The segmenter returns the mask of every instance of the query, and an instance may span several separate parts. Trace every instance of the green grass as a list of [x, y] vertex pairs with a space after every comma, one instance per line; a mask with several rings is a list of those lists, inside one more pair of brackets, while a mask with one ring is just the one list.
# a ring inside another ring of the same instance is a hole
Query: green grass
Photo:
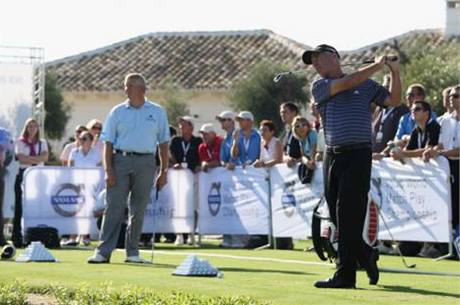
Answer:
[[[365, 272], [359, 271], [357, 277], [357, 290], [321, 290], [313, 287], [314, 280], [328, 278], [334, 271], [331, 265], [319, 264], [319, 260], [314, 253], [306, 253], [299, 250], [306, 245], [302, 242], [295, 251], [271, 250], [254, 251], [250, 250], [224, 250], [211, 245], [198, 249], [189, 247], [179, 248], [158, 245], [154, 265], [133, 265], [123, 263], [124, 254], [121, 250], [114, 253], [110, 265], [88, 265], [85, 259], [93, 253], [89, 250], [52, 250], [52, 254], [61, 262], [57, 263], [18, 263], [7, 261], [0, 261], [0, 284], [14, 280], [32, 287], [42, 287], [53, 285], [70, 288], [85, 285], [89, 287], [110, 287], [121, 290], [140, 289], [157, 292], [162, 294], [181, 293], [210, 297], [225, 296], [229, 297], [240, 296], [249, 297], [264, 303], [279, 304], [399, 304], [459, 304], [460, 276], [451, 276], [429, 275], [428, 272], [460, 272], [460, 262], [448, 260], [436, 262], [430, 259], [416, 258], [407, 258], [408, 263], [416, 263], [417, 267], [411, 270], [419, 274], [403, 274], [392, 271], [382, 271], [378, 286], [369, 286]], [[188, 252], [193, 252], [206, 259], [225, 274], [223, 278], [209, 278], [179, 277], [170, 275], [184, 259]], [[406, 270], [398, 256], [381, 256], [379, 268]], [[281, 262], [208, 256], [205, 254], [212, 254], [293, 260], [297, 262]], [[146, 258], [150, 258], [150, 253], [146, 252], [141, 254]], [[315, 264], [301, 264], [308, 261]]]

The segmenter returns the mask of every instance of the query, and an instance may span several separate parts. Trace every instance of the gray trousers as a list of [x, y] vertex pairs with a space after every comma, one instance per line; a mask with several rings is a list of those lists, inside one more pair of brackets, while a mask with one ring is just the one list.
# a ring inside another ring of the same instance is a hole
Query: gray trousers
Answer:
[[[139, 255], [138, 245], [142, 229], [145, 209], [149, 201], [156, 170], [155, 160], [154, 155], [139, 155], [123, 156], [120, 154], [113, 155], [113, 167], [116, 178], [116, 185], [112, 187], [107, 187], [107, 204], [102, 223], [100, 238], [100, 243], [97, 249], [98, 253], [107, 258], [110, 258], [112, 251], [115, 249], [122, 224], [125, 220], [125, 213], [126, 205], [128, 208], [128, 222], [125, 240], [125, 247], [127, 256], [135, 256]], [[127, 199], [130, 194], [130, 200]]]

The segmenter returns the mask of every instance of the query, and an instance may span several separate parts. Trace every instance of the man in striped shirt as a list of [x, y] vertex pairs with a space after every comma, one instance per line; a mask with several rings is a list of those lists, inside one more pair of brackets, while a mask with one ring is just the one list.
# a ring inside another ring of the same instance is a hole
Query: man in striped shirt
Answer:
[[[332, 220], [338, 229], [339, 234], [337, 271], [330, 279], [315, 282], [315, 288], [355, 288], [357, 262], [366, 269], [369, 279], [369, 283], [375, 285], [379, 278], [377, 265], [378, 255], [371, 247], [364, 242], [362, 235], [367, 204], [367, 197], [370, 186], [370, 180], [372, 156], [371, 143], [372, 137], [370, 104], [375, 102], [378, 106], [385, 107], [390, 106], [394, 107], [400, 104], [401, 89], [398, 60], [391, 61], [385, 56], [376, 57], [375, 62], [351, 74], [345, 74], [342, 70], [340, 64], [340, 56], [336, 49], [328, 45], [318, 45], [315, 49], [305, 51], [302, 58], [305, 64], [312, 65], [321, 78], [313, 83], [311, 90], [312, 95], [319, 109], [323, 123], [327, 148], [324, 163], [324, 180], [325, 194]], [[369, 78], [386, 66], [390, 69], [390, 84], [388, 90]]]

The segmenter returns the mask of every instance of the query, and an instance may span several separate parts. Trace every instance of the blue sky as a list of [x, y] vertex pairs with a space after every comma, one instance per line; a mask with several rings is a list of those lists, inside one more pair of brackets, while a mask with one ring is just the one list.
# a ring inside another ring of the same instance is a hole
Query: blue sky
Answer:
[[341, 50], [351, 50], [416, 29], [443, 28], [445, 24], [445, 0], [385, 0], [381, 1], [369, 0], [318, 0], [314, 1], [300, 0], [264, 0], [233, 0], [229, 1], [209, 0], [152, 0], [148, 1], [102, 0], [44, 0], [36, 1], [14, 0], [0, 3], [0, 46], [24, 46], [43, 47], [45, 51], [45, 59], [49, 61], [98, 48], [127, 39], [152, 32], [189, 31], [211, 31], [268, 29], [311, 46], [323, 43], [329, 43]]

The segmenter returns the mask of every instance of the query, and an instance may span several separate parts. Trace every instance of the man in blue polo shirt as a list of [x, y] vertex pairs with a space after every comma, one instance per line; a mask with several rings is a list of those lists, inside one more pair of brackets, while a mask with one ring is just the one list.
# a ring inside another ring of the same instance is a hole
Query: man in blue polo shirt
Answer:
[[252, 165], [260, 156], [260, 148], [261, 138], [259, 133], [253, 128], [253, 124], [254, 118], [252, 113], [248, 111], [241, 111], [236, 118], [239, 124], [241, 129], [234, 132], [231, 152], [232, 159], [236, 159], [236, 164], [244, 167], [248, 165]]
[[93, 256], [88, 259], [88, 263], [109, 263], [111, 254], [116, 246], [121, 226], [125, 219], [125, 209], [128, 204], [128, 223], [125, 242], [126, 256], [125, 262], [132, 263], [149, 263], [139, 256], [138, 245], [141, 233], [146, 205], [149, 201], [153, 183], [157, 171], [155, 157], [158, 144], [161, 167], [156, 180], [156, 185], [159, 190], [167, 183], [168, 153], [168, 145], [170, 137], [168, 120], [165, 110], [160, 106], [149, 101], [145, 98], [146, 86], [145, 80], [141, 74], [132, 73], [125, 76], [124, 89], [128, 99], [111, 110], [105, 122], [101, 136], [104, 143], [104, 164], [107, 193], [107, 203], [102, 223], [100, 238], [100, 243]]
[[[356, 283], [356, 274], [357, 262], [366, 269], [370, 284], [376, 284], [379, 278], [377, 265], [378, 253], [365, 243], [362, 236], [367, 204], [368, 192], [370, 188], [370, 180], [372, 156], [371, 144], [372, 138], [370, 103], [372, 102], [383, 107], [399, 105], [401, 89], [398, 61], [390, 61], [384, 56], [377, 57], [374, 63], [364, 67], [358, 71], [350, 74], [345, 74], [342, 70], [340, 64], [340, 56], [336, 49], [328, 45], [318, 45], [315, 49], [305, 51], [302, 57], [305, 64], [312, 65], [321, 78], [312, 84], [311, 92], [320, 112], [323, 124], [327, 148], [323, 166], [324, 174], [324, 190], [332, 221], [338, 229], [339, 234], [337, 271], [330, 279], [315, 282], [315, 288], [354, 288]], [[389, 91], [376, 82], [368, 78], [386, 66], [390, 69], [390, 84]]]

